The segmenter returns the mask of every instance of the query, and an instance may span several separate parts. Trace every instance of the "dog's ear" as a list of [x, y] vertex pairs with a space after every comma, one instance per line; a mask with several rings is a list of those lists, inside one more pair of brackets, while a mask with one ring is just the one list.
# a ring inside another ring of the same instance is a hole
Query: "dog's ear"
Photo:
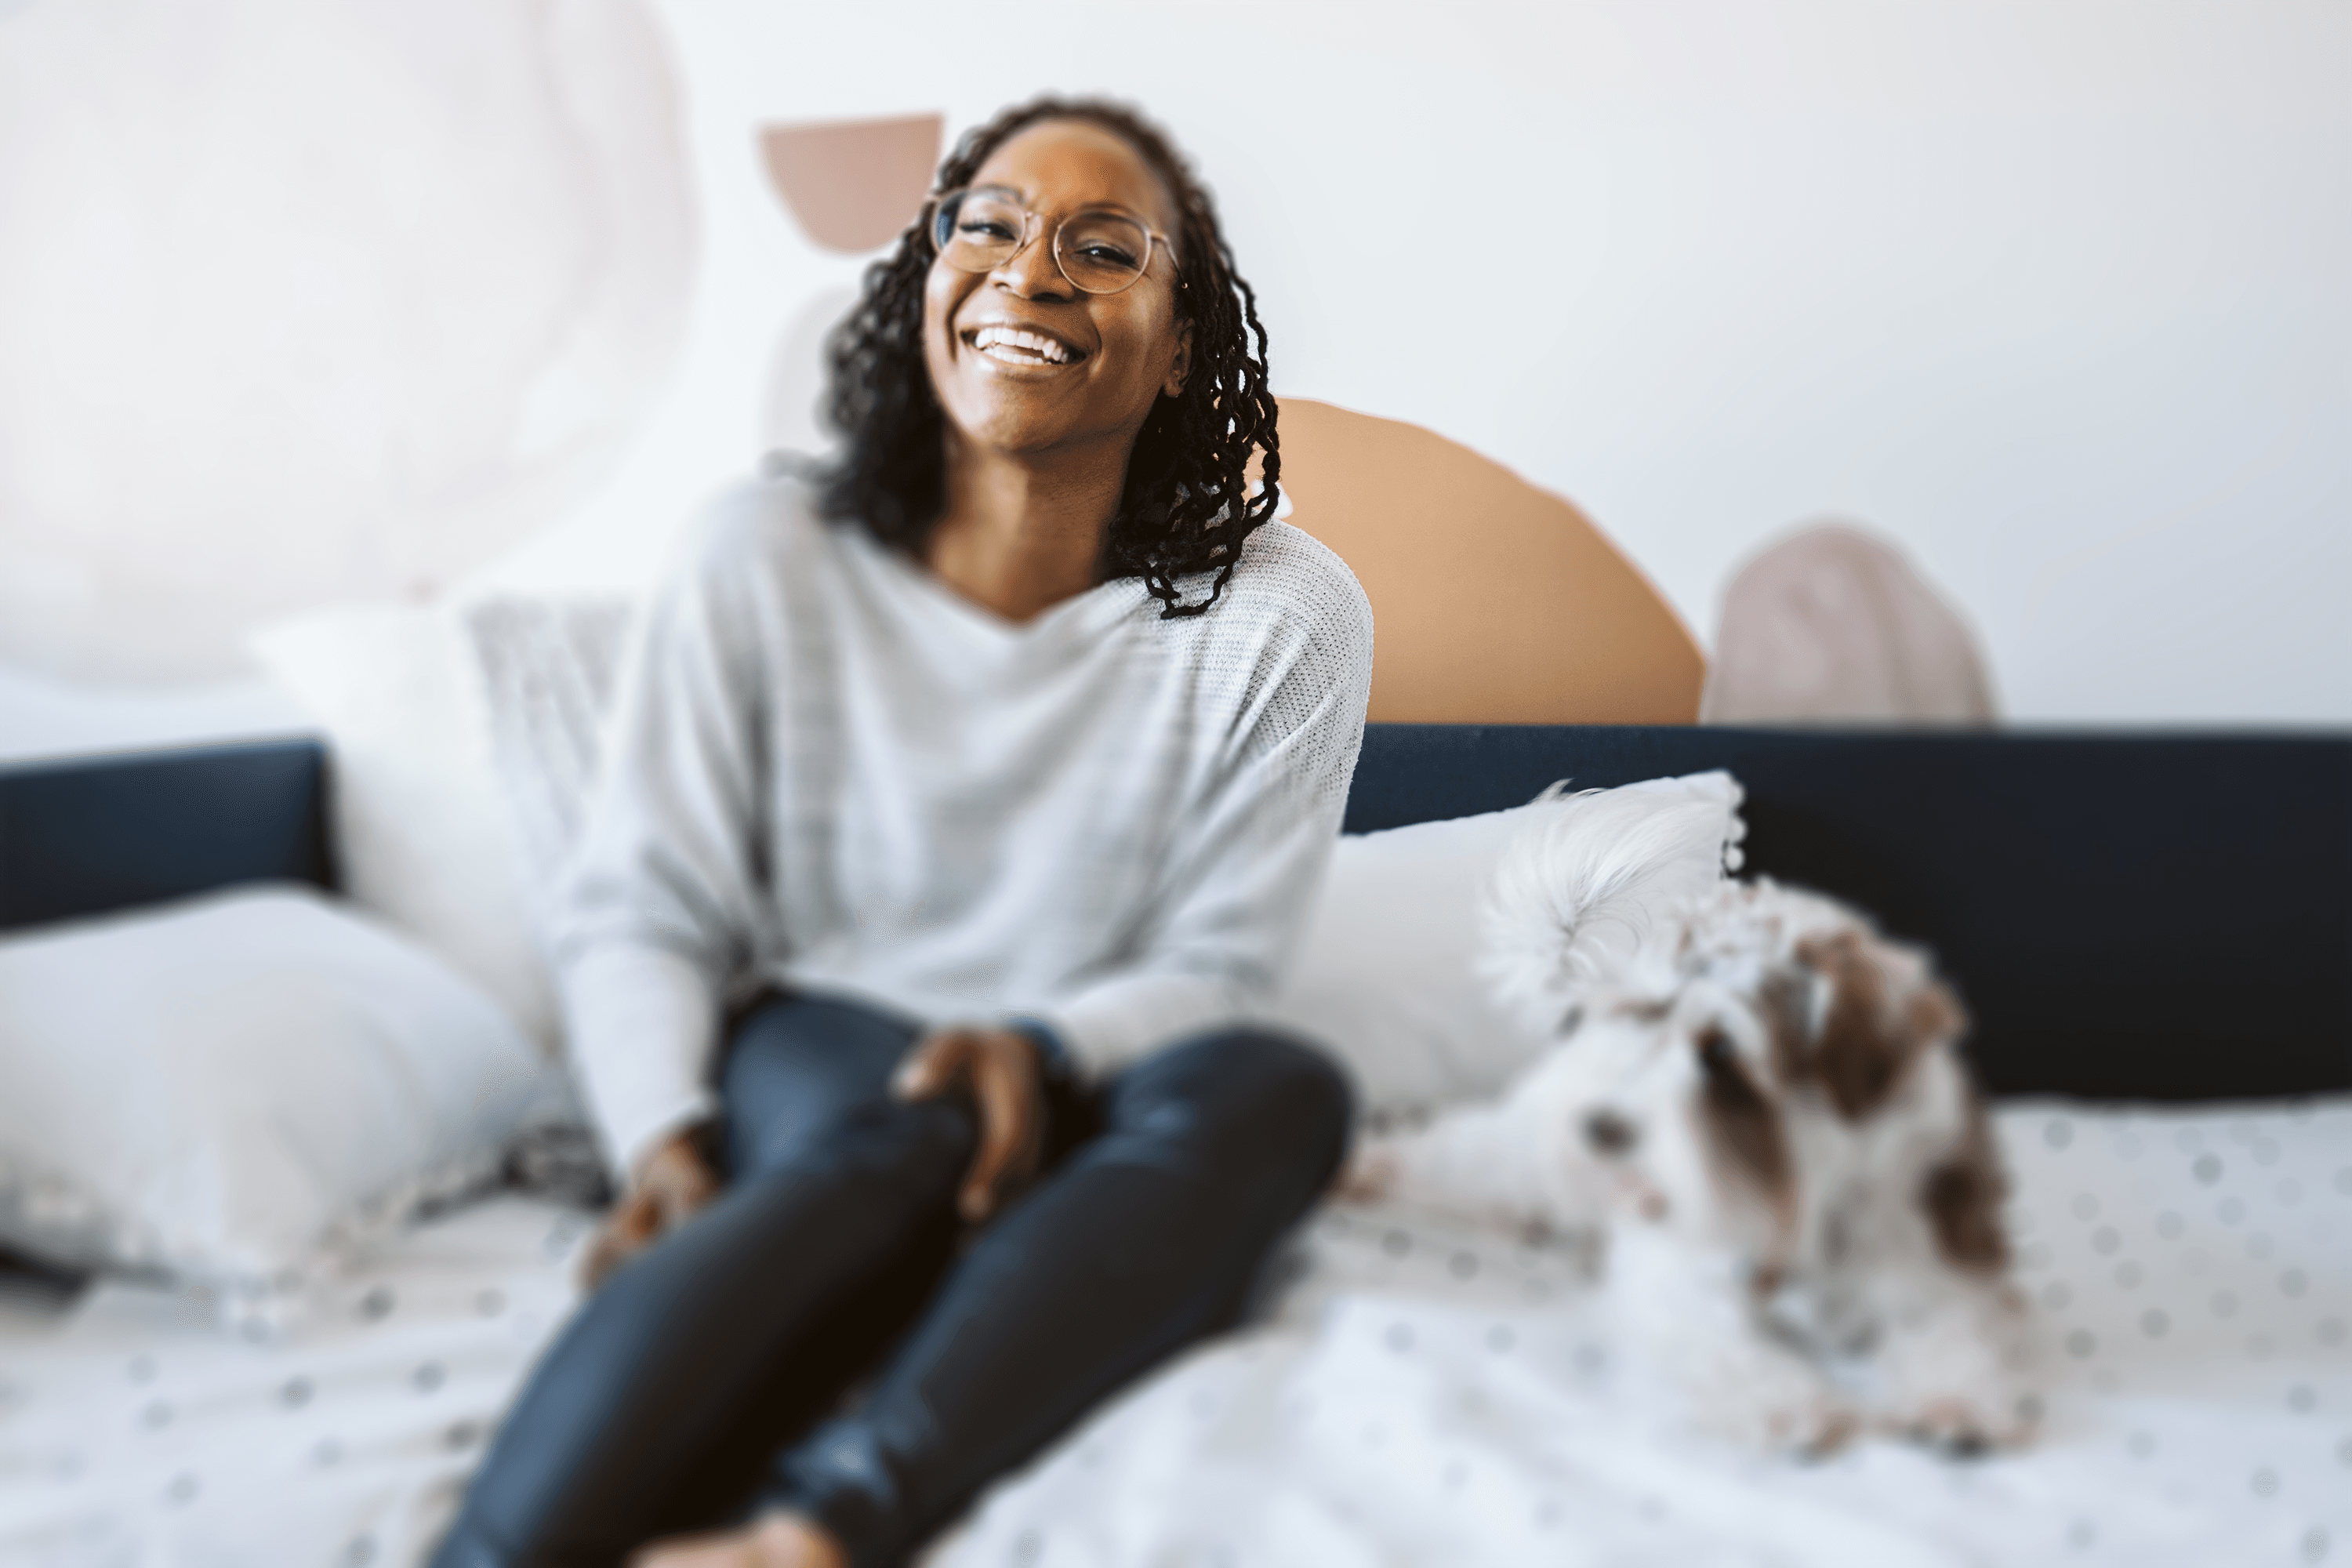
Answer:
[[1927, 1171], [1917, 1198], [1929, 1217], [1939, 1249], [1948, 1262], [1963, 1269], [1998, 1271], [2008, 1262], [2008, 1243], [2000, 1217], [2007, 1186], [1980, 1096], [1969, 1088], [1965, 1131], [1952, 1154]]
[[1795, 1184], [1791, 1159], [1779, 1110], [1756, 1086], [1730, 1037], [1718, 1026], [1709, 1026], [1694, 1041], [1701, 1075], [1701, 1110], [1711, 1133], [1708, 1147], [1725, 1156], [1723, 1173], [1745, 1179], [1780, 1222], [1786, 1225], [1794, 1214]]
[[[1968, 1026], [1965, 1012], [1949, 990], [1923, 973], [1899, 996], [1893, 994], [1915, 961], [1852, 930], [1803, 942], [1797, 946], [1798, 973], [1776, 975], [1765, 990], [1783, 1071], [1817, 1081], [1843, 1117], [1858, 1121], [1884, 1101], [1920, 1054], [1933, 1045], [1957, 1038]], [[1825, 983], [1829, 991], [1826, 1008], [1817, 1006], [1816, 996]], [[1818, 1026], [1806, 1026], [1818, 1015]]]
[[1808, 1077], [1818, 1018], [1817, 996], [1826, 983], [1812, 970], [1801, 967], [1781, 967], [1767, 972], [1759, 988], [1759, 999], [1771, 1046], [1774, 1072], [1782, 1084], [1794, 1084]]
[[1911, 991], [1903, 1002], [1903, 1025], [1905, 1032], [1915, 1041], [1915, 1048], [1925, 1048], [1935, 1044], [1955, 1042], [1967, 1034], [1972, 1025], [1969, 1014], [1956, 994], [1942, 983], [1928, 977]]

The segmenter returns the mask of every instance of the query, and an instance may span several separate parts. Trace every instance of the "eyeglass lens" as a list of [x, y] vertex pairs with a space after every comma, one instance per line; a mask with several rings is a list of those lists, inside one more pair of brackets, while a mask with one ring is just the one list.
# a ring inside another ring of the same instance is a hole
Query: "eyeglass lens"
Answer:
[[[1090, 293], [1117, 293], [1140, 279], [1149, 258], [1151, 236], [1139, 221], [1113, 212], [1082, 212], [1062, 220], [1054, 236], [1053, 255], [1061, 272], [1074, 287]], [[983, 192], [964, 192], [943, 200], [934, 221], [934, 238], [944, 259], [963, 271], [990, 271], [1023, 249], [1034, 216], [1011, 200]]]

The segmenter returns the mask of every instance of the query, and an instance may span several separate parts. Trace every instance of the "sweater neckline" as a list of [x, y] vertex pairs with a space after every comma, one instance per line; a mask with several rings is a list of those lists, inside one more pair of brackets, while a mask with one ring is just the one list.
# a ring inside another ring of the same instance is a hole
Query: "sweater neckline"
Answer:
[[951, 619], [996, 642], [1011, 646], [1039, 641], [1066, 628], [1081, 633], [1108, 626], [1132, 613], [1142, 585], [1136, 578], [1113, 579], [1058, 602], [1024, 621], [1014, 621], [967, 598], [923, 565], [856, 530], [844, 530], [844, 535], [877, 573], [898, 583], [904, 592], [937, 605]]

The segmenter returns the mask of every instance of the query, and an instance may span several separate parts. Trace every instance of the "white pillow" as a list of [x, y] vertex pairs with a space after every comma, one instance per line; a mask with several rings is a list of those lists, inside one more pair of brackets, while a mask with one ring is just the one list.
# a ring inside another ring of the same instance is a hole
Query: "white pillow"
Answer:
[[1507, 810], [1340, 838], [1274, 1017], [1326, 1045], [1350, 1068], [1365, 1110], [1387, 1114], [1496, 1095], [1546, 1045], [1544, 1036], [1514, 1018], [1479, 972], [1484, 905], [1508, 851], [1522, 833], [1542, 831], [1574, 803], [1606, 796], [1607, 816], [1623, 824], [1703, 808], [1717, 826], [1712, 833], [1686, 835], [1640, 879], [1636, 899], [1662, 901], [1719, 881], [1746, 830], [1738, 814], [1740, 789], [1727, 773], [1717, 771], [1534, 803]]
[[442, 606], [333, 609], [272, 624], [248, 640], [265, 670], [318, 718], [329, 740], [331, 821], [342, 887], [352, 899], [427, 945], [481, 984], [551, 1058], [557, 1054], [560, 1029], [554, 989], [534, 929], [526, 868], [494, 764], [488, 707], [458, 614]]
[[479, 680], [495, 773], [524, 863], [533, 907], [545, 908], [580, 835], [593, 795], [634, 616], [634, 601], [619, 595], [498, 597], [475, 602], [461, 612], [463, 628]]
[[248, 646], [272, 679], [311, 712], [327, 732], [331, 756], [331, 814], [342, 884], [352, 898], [424, 942], [485, 986], [551, 1059], [561, 1055], [560, 1006], [538, 926], [586, 810], [633, 613], [633, 600], [616, 593], [577, 593], [542, 597], [499, 595], [448, 605], [339, 608], [278, 621], [250, 637]]
[[425, 1202], [478, 1185], [495, 1172], [507, 1140], [547, 1086], [541, 1057], [482, 989], [388, 927], [311, 889], [268, 886], [0, 940], [0, 1241], [68, 1266], [163, 1269], [213, 1289], [228, 1321], [267, 1328], [283, 1319], [311, 1276]]

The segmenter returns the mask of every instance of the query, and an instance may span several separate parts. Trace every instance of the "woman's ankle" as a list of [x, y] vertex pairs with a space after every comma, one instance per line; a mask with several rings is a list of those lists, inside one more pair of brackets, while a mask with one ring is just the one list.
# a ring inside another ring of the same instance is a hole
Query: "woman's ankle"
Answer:
[[788, 1511], [765, 1514], [751, 1524], [704, 1535], [672, 1538], [648, 1545], [629, 1558], [630, 1568], [849, 1568], [848, 1556], [830, 1533], [804, 1516]]
[[762, 1516], [755, 1524], [753, 1537], [760, 1548], [763, 1568], [850, 1568], [847, 1553], [828, 1531], [803, 1514], [778, 1510]]

